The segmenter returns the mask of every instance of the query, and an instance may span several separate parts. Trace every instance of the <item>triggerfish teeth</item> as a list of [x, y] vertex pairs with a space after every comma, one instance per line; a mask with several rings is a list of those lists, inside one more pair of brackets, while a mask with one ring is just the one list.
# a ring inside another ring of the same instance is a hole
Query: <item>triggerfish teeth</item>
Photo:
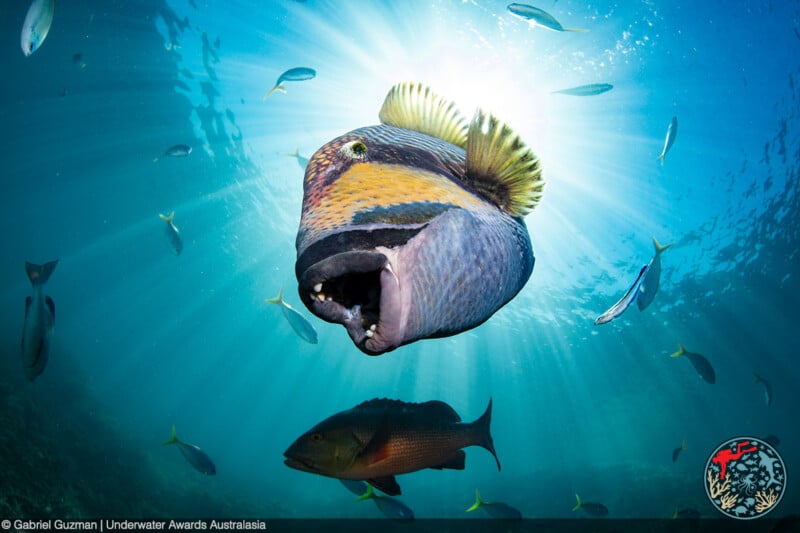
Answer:
[[530, 278], [535, 260], [524, 218], [541, 199], [543, 184], [539, 160], [508, 126], [480, 110], [468, 125], [454, 106], [418, 83], [400, 83], [391, 89], [379, 114], [381, 125], [359, 128], [329, 142], [312, 155], [306, 168], [302, 214], [296, 242], [297, 258], [295, 267], [300, 298], [310, 311], [326, 321], [342, 324], [357, 347], [368, 355], [379, 355], [416, 340], [454, 335], [480, 325], [516, 295]]

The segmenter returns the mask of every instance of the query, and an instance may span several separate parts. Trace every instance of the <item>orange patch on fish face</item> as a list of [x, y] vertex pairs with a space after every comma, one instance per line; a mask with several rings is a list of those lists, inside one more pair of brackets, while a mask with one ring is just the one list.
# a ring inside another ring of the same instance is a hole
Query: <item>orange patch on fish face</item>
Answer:
[[308, 233], [305, 238], [310, 242], [322, 234], [353, 223], [353, 219], [359, 212], [378, 207], [395, 206], [420, 202], [433, 202], [449, 204], [466, 209], [478, 210], [486, 203], [464, 189], [459, 184], [435, 172], [401, 165], [370, 162], [355, 163], [322, 191], [317, 205], [307, 204], [301, 223]]

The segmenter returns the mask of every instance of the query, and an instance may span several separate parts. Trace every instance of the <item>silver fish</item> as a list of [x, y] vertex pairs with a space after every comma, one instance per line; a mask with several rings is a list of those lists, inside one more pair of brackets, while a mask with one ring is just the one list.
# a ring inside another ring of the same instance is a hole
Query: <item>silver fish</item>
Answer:
[[561, 94], [575, 96], [587, 96], [598, 95], [609, 91], [613, 88], [613, 84], [603, 83], [599, 83], [597, 84], [593, 84], [583, 85], [565, 89], [554, 91], [552, 91], [552, 94]]
[[283, 83], [287, 81], [303, 81], [313, 79], [316, 75], [316, 71], [313, 69], [305, 67], [296, 67], [288, 70], [282, 73], [277, 80], [274, 86], [264, 95], [263, 100], [266, 100], [271, 94], [277, 90], [283, 93], [287, 93]]
[[206, 475], [216, 475], [216, 470], [215, 465], [208, 455], [199, 447], [195, 445], [181, 441], [177, 436], [175, 427], [173, 424], [170, 439], [161, 444], [166, 445], [177, 445], [181, 453], [195, 470]]
[[167, 216], [159, 214], [160, 219], [166, 223], [166, 234], [170, 244], [176, 255], [180, 255], [183, 249], [183, 245], [178, 228], [174, 225], [174, 210]]
[[35, 52], [43, 43], [49, 32], [52, 22], [54, 14], [54, 0], [34, 0], [30, 6], [23, 24], [21, 35], [21, 47], [25, 56], [29, 56]]
[[43, 372], [48, 359], [49, 346], [54, 326], [55, 314], [54, 301], [43, 293], [43, 287], [56, 267], [58, 260], [39, 265], [26, 262], [26, 272], [31, 283], [33, 291], [32, 295], [25, 298], [25, 316], [21, 346], [23, 365], [27, 379], [32, 381]]
[[641, 269], [635, 281], [622, 298], [618, 301], [610, 308], [598, 317], [594, 322], [595, 325], [599, 325], [607, 323], [620, 316], [628, 307], [636, 297], [642, 282], [648, 270], [648, 265], [644, 265]]
[[649, 267], [645, 277], [641, 284], [637, 298], [637, 306], [640, 311], [644, 310], [652, 302], [660, 284], [661, 266], [660, 254], [672, 245], [672, 243], [661, 245], [654, 236], [653, 241], [655, 252], [648, 266]]
[[674, 143], [677, 133], [678, 125], [677, 118], [675, 115], [668, 127], [667, 134], [666, 134], [664, 146], [661, 153], [657, 159], [660, 160], [663, 166], [666, 154], [670, 149]]
[[534, 24], [554, 31], [565, 32], [588, 32], [588, 29], [566, 28], [561, 25], [553, 16], [543, 10], [526, 4], [512, 3], [507, 6], [508, 11], [517, 16]]
[[289, 323], [296, 334], [304, 340], [312, 344], [317, 344], [318, 340], [317, 333], [312, 325], [297, 311], [282, 299], [282, 286], [278, 295], [273, 298], [266, 299], [265, 302], [279, 305], [284, 316]]
[[471, 512], [477, 509], [481, 509], [493, 518], [497, 519], [514, 520], [522, 520], [522, 513], [517, 509], [503, 502], [489, 502], [482, 500], [478, 489], [475, 490], [476, 500], [474, 504], [465, 511], [467, 512]]
[[767, 406], [771, 405], [773, 396], [772, 391], [772, 387], [769, 381], [757, 373], [753, 372], [755, 379], [754, 383], [756, 384], [760, 383], [763, 385], [765, 394], [765, 402]]

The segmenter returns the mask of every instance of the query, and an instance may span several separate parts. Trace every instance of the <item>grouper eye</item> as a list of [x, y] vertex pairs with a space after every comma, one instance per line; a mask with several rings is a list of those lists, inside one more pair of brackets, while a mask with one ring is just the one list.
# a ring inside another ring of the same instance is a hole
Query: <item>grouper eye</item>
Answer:
[[363, 142], [359, 141], [351, 141], [342, 146], [339, 152], [342, 156], [347, 158], [360, 160], [365, 158], [367, 154], [367, 147]]
[[312, 442], [321, 442], [323, 439], [322, 435], [319, 433], [315, 433], [310, 436]]

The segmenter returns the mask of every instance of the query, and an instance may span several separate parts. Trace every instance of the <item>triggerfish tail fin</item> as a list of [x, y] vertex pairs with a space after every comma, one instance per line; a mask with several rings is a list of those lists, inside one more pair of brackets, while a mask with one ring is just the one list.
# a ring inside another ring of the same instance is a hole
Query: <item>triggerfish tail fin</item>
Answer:
[[277, 296], [275, 297], [266, 299], [265, 302], [278, 305], [282, 305], [283, 303], [282, 295], [283, 287], [281, 287]]
[[673, 358], [681, 356], [685, 354], [686, 350], [684, 346], [679, 341], [678, 343], [679, 349], [678, 351], [671, 354], [670, 357], [674, 357]]
[[469, 127], [466, 145], [466, 166], [464, 180], [469, 186], [506, 213], [514, 217], [522, 217], [529, 213], [540, 201], [544, 186], [540, 161], [512, 129], [492, 115], [478, 109]]
[[42, 265], [35, 264], [30, 262], [26, 262], [25, 265], [27, 275], [32, 285], [37, 286], [43, 285], [46, 283], [53, 272], [59, 260], [54, 261], [48, 262]]
[[161, 444], [163, 445], [167, 445], [176, 444], [180, 442], [177, 436], [175, 425], [173, 424], [170, 438], [166, 441]]
[[430, 88], [420, 83], [414, 82], [405, 82], [394, 85], [387, 95], [379, 113], [379, 120], [384, 124], [415, 131], [441, 139], [462, 148], [466, 146], [468, 130], [466, 120], [452, 103], [432, 92]]
[[465, 511], [467, 512], [471, 512], [479, 508], [483, 503], [481, 499], [480, 494], [477, 488], [476, 489], [476, 500], [474, 504]]
[[656, 237], [653, 237], [653, 241], [656, 253], [656, 254], [660, 254], [661, 253], [673, 245], [675, 243], [669, 243], [665, 245], [661, 245], [657, 240]]
[[375, 491], [374, 493], [374, 489], [371, 484], [367, 484], [367, 489], [365, 493], [360, 496], [357, 497], [355, 501], [358, 502], [363, 501], [368, 499], [372, 499], [376, 498]]
[[491, 416], [492, 408], [492, 399], [490, 398], [487, 408], [480, 418], [472, 423], [476, 435], [478, 439], [477, 445], [483, 447], [492, 453], [494, 457], [499, 471], [502, 469], [494, 447], [493, 440], [490, 431]]
[[174, 217], [175, 212], [173, 211], [168, 215], [164, 215], [160, 213], [159, 214], [160, 219], [165, 222], [169, 223], [173, 223]]
[[283, 92], [285, 95], [286, 91], [285, 87], [281, 84], [278, 84], [273, 87], [263, 96], [262, 101], [264, 101], [276, 91]]
[[569, 32], [573, 32], [584, 33], [591, 31], [589, 29], [571, 28], [563, 28], [563, 31]]
[[576, 505], [572, 510], [574, 512], [579, 510], [582, 506], [582, 502], [578, 494], [576, 493], [577, 504]]

